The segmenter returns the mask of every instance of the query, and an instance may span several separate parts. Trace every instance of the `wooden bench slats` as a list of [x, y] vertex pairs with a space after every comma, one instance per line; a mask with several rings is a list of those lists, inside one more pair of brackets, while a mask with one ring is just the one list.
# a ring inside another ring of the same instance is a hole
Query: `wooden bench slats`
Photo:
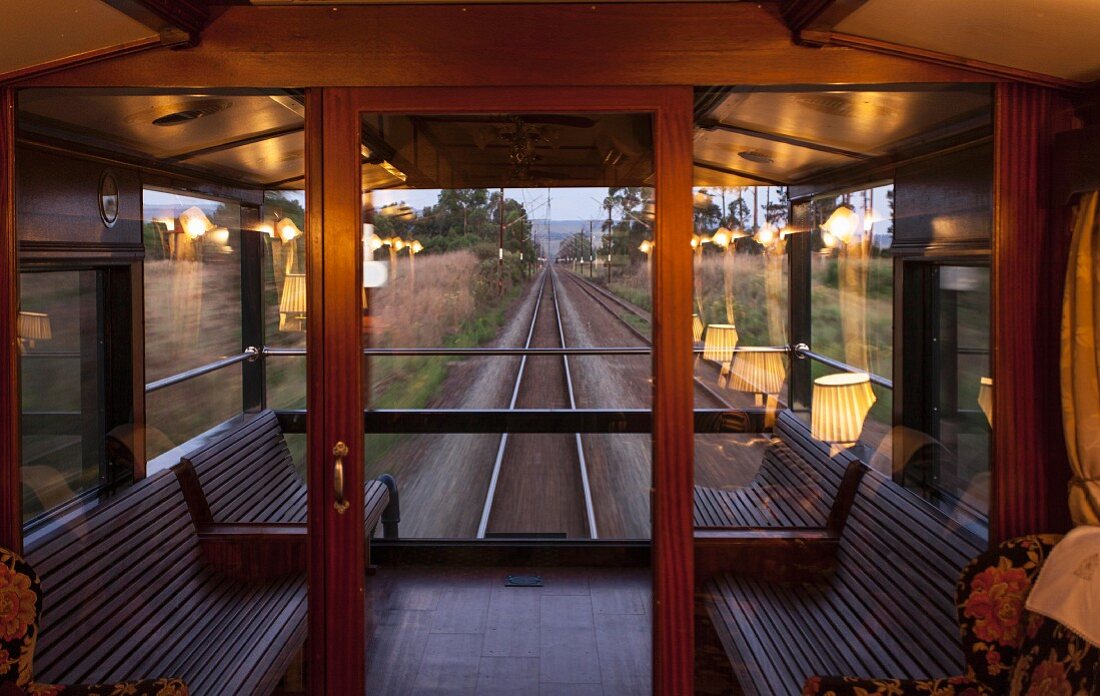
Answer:
[[[835, 574], [824, 584], [776, 584], [728, 574], [718, 576], [706, 585], [705, 600], [746, 693], [797, 694], [805, 678], [813, 674], [844, 674], [917, 678], [959, 673], [964, 669], [954, 607], [954, 585], [963, 566], [982, 551], [982, 542], [950, 521], [947, 516], [876, 472], [867, 472], [861, 481], [840, 541]], [[782, 413], [775, 428], [786, 451], [777, 448], [774, 457], [797, 455], [813, 470], [801, 485], [817, 486], [824, 495], [805, 497], [766, 493], [762, 483], [797, 491], [801, 466], [778, 467], [765, 462], [753, 483], [754, 495], [696, 489], [696, 519], [758, 519], [735, 505], [782, 504], [782, 514], [770, 514], [770, 519], [815, 519], [828, 495], [835, 495], [852, 455], [846, 453], [830, 458], [828, 447], [809, 438], [807, 429], [792, 414]]]

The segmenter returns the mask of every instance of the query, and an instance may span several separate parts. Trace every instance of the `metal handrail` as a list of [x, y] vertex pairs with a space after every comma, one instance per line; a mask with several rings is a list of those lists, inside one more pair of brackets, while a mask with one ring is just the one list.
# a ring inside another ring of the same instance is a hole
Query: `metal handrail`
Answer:
[[253, 360], [263, 355], [259, 349], [250, 346], [242, 353], [216, 361], [145, 384], [145, 393], [148, 394], [201, 376], [248, 360]]
[[[551, 348], [450, 348], [444, 347], [422, 348], [364, 348], [363, 354], [369, 356], [398, 356], [402, 357], [423, 356], [445, 357], [450, 356], [529, 356], [534, 355], [557, 356], [584, 355], [650, 355], [653, 351], [648, 347], [625, 347]], [[301, 357], [307, 354], [306, 349], [294, 348], [277, 348], [265, 347], [262, 353], [263, 357]], [[790, 348], [786, 346], [761, 346], [755, 347], [735, 348], [734, 352], [746, 352], [750, 350], [758, 352], [790, 353]], [[693, 348], [693, 354], [703, 354], [704, 348]]]
[[809, 358], [840, 371], [854, 373], [867, 373], [872, 383], [887, 389], [893, 390], [893, 381], [870, 372], [814, 352], [805, 344], [800, 343], [790, 348], [791, 355], [798, 358]]

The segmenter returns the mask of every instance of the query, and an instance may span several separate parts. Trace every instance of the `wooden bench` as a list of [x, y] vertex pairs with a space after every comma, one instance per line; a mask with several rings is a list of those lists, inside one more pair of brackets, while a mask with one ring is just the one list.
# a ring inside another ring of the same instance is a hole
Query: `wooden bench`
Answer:
[[[306, 570], [306, 539], [307, 492], [305, 483], [296, 469], [275, 413], [269, 410], [258, 414], [211, 442], [187, 454], [173, 470], [179, 479], [206, 559], [224, 573], [246, 579], [273, 577]], [[367, 536], [366, 558], [369, 566], [369, 542], [379, 522], [384, 523], [386, 538], [396, 538], [399, 519], [396, 485], [388, 475], [365, 483], [364, 507]]]
[[[964, 565], [985, 548], [983, 542], [951, 521], [947, 516], [877, 472], [867, 470], [857, 483], [845, 523], [835, 534], [835, 555], [827, 571], [799, 577], [799, 573], [780, 574], [785, 582], [754, 573], [723, 572], [704, 583], [703, 601], [745, 694], [777, 695], [798, 694], [806, 677], [816, 674], [847, 674], [917, 678], [961, 673], [963, 669], [954, 602], [954, 585]], [[826, 478], [834, 478], [840, 461], [813, 456], [805, 461]], [[789, 430], [798, 426], [788, 413], [781, 419]], [[827, 446], [817, 442], [817, 453]]]
[[695, 551], [696, 582], [699, 586], [716, 574], [727, 571], [772, 580], [797, 579], [827, 573], [835, 562], [835, 554], [857, 488], [866, 468], [857, 458], [845, 451], [833, 454], [828, 446], [811, 438], [805, 425], [790, 411], [779, 413], [773, 432], [776, 438], [765, 450], [760, 468], [748, 485], [726, 489], [696, 487], [694, 497]]
[[[270, 694], [303, 646], [307, 631], [307, 585], [303, 570], [244, 582], [210, 563], [176, 475], [166, 469], [134, 485], [113, 500], [27, 536], [24, 554], [40, 574], [44, 594], [42, 619], [34, 670], [38, 681], [58, 683], [110, 682], [152, 675], [183, 677], [194, 696]], [[210, 513], [245, 526], [277, 520], [276, 524], [301, 525], [302, 508], [281, 509], [278, 501], [305, 501], [281, 436], [270, 438], [274, 413], [242, 418], [240, 427], [190, 455], [200, 462], [191, 466], [210, 487]], [[264, 440], [264, 446], [233, 450], [236, 435]], [[277, 466], [261, 467], [260, 461], [284, 463], [289, 469], [276, 476]], [[236, 451], [244, 459], [214, 457], [218, 452]], [[254, 477], [241, 471], [244, 464], [252, 465]]]

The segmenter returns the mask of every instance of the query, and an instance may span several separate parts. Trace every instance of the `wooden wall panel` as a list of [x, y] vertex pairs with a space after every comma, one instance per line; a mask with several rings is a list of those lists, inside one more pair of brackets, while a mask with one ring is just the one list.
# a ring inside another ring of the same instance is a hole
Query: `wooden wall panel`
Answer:
[[14, 205], [15, 201], [14, 90], [0, 87], [0, 277], [0, 391], [0, 497], [0, 546], [21, 552], [22, 544], [21, 475], [19, 360], [19, 350], [17, 334], [18, 294], [18, 254], [17, 250]]
[[813, 48], [795, 45], [772, 3], [672, 3], [668, 4], [393, 5], [324, 7], [229, 7], [205, 29], [201, 46], [184, 51], [152, 50], [34, 78], [34, 84], [125, 86], [287, 87], [330, 86], [596, 85], [607, 84], [672, 85], [990, 81], [990, 77], [951, 67], [845, 48]]
[[992, 236], [993, 180], [993, 156], [991, 143], [984, 143], [976, 146], [925, 159], [899, 167], [895, 174], [895, 211], [893, 251], [934, 249], [938, 250], [980, 248], [988, 244]]
[[1064, 95], [1032, 85], [998, 85], [995, 103], [995, 154], [993, 272], [994, 395], [991, 524], [992, 542], [1027, 533], [1063, 531], [1070, 525], [1065, 491], [1070, 472], [1063, 436], [1059, 372], [1061, 304], [1070, 237], [1067, 210], [1052, 204], [1050, 163], [1055, 133], [1072, 127], [1072, 110]]

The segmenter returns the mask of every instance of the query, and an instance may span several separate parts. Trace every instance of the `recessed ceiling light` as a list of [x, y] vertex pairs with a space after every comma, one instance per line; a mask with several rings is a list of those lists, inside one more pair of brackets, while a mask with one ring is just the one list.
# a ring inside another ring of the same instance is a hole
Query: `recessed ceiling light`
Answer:
[[159, 104], [152, 108], [145, 109], [126, 118], [127, 123], [144, 124], [151, 124], [164, 127], [176, 126], [185, 123], [226, 110], [231, 107], [231, 102], [224, 99], [191, 99]]
[[739, 156], [744, 159], [755, 163], [766, 164], [774, 163], [774, 158], [764, 153], [753, 150], [746, 150], [738, 153]]

